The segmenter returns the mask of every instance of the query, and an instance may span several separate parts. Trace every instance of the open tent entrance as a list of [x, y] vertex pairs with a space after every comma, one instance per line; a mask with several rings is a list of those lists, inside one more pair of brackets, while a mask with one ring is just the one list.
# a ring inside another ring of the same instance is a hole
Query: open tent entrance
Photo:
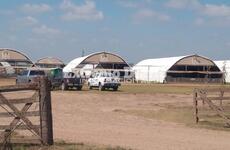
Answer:
[[107, 63], [101, 62], [103, 63], [100, 62], [95, 69], [124, 69], [125, 67], [129, 67], [127, 64], [123, 63]]
[[167, 71], [166, 82], [200, 82], [219, 83], [223, 82], [223, 74], [213, 61], [212, 61], [208, 59], [197, 55], [192, 55], [194, 56], [189, 56], [182, 59], [177, 62]]
[[92, 73], [99, 71], [111, 71], [112, 73], [116, 73], [122, 79], [124, 79], [127, 72], [128, 73], [129, 73], [131, 69], [129, 65], [124, 59], [117, 55], [112, 53], [104, 52], [98, 52], [100, 53], [96, 53], [86, 56], [77, 58], [73, 60], [64, 68], [64, 72], [68, 72], [72, 71], [78, 74], [82, 75], [87, 78], [89, 78]]

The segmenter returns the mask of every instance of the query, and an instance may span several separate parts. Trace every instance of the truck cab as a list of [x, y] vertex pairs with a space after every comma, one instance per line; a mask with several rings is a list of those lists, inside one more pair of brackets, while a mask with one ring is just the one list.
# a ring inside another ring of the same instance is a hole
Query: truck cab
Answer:
[[62, 90], [68, 90], [70, 88], [76, 88], [77, 90], [81, 90], [83, 86], [84, 83], [82, 78], [80, 77], [82, 76], [79, 76], [72, 72], [64, 72], [63, 75], [63, 79], [61, 87]]
[[111, 73], [109, 72], [98, 72], [100, 73], [96, 73], [90, 76], [89, 80], [88, 78], [88, 83], [89, 89], [93, 89], [91, 88], [95, 87], [99, 88], [100, 91], [107, 89], [113, 88], [112, 89], [115, 91], [117, 91], [120, 85], [121, 85], [119, 79], [120, 78], [118, 78]]

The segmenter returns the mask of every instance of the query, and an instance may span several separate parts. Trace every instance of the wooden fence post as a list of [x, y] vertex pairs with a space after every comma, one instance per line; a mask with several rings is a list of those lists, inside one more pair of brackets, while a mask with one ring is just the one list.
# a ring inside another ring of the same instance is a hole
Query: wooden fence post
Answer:
[[220, 90], [220, 107], [223, 111], [223, 103], [224, 91], [222, 90]]
[[198, 94], [197, 96], [197, 90], [195, 89], [193, 93], [193, 97], [194, 109], [194, 114], [196, 125], [199, 121], [198, 112], [198, 102], [197, 98]]
[[41, 136], [43, 144], [53, 145], [53, 128], [52, 115], [51, 98], [51, 93], [50, 84], [47, 77], [41, 77], [40, 80], [40, 114], [41, 120], [40, 118], [41, 130]]

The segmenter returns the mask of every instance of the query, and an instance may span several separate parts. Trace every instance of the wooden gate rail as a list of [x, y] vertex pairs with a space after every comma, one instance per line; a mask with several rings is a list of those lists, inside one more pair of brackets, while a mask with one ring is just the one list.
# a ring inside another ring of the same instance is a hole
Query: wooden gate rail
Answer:
[[[13, 86], [8, 86], [0, 87], [0, 106], [7, 112], [0, 112], [0, 119], [5, 118], [14, 117], [9, 125], [2, 125], [0, 120], [0, 130], [3, 130], [3, 132], [0, 132], [0, 150], [5, 150], [9, 143], [16, 144], [20, 143], [21, 144], [38, 144], [53, 145], [53, 137], [52, 116], [51, 99], [50, 88], [48, 80], [46, 77], [41, 77], [38, 84], [17, 85]], [[1, 93], [9, 92], [25, 91], [30, 90], [35, 91], [31, 98], [8, 99]], [[28, 130], [34, 134], [35, 136], [19, 138], [13, 137], [12, 134], [16, 130]], [[28, 117], [39, 117], [40, 122], [39, 125], [35, 125]], [[39, 104], [39, 111], [29, 111], [31, 106], [36, 103]], [[17, 108], [16, 104], [25, 104], [21, 110]], [[7, 106], [7, 110], [5, 106]]]
[[[196, 123], [198, 123], [200, 119], [199, 116], [199, 111], [198, 102], [201, 101], [204, 103], [202, 104], [208, 104], [208, 105], [211, 109], [217, 113], [217, 115], [224, 119], [225, 123], [229, 125], [230, 127], [230, 119], [224, 111], [222, 106], [223, 104], [223, 100], [230, 100], [230, 97], [224, 96], [225, 93], [230, 93], [230, 88], [214, 88], [210, 89], [194, 89], [193, 95], [194, 113], [194, 118]], [[218, 106], [213, 103], [213, 101], [219, 101], [220, 103], [220, 105]], [[213, 94], [218, 94], [217, 96], [213, 96]], [[212, 93], [212, 96], [208, 96], [211, 95]]]

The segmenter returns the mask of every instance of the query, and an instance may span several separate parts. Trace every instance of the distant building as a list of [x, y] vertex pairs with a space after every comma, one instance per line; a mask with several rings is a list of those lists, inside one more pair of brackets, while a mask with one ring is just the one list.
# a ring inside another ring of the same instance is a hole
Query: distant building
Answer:
[[40, 59], [34, 64], [37, 66], [43, 68], [64, 68], [65, 65], [64, 62], [57, 58], [51, 57], [47, 57]]
[[10, 49], [0, 48], [0, 75], [9, 75], [18, 74], [21, 70], [26, 68], [29, 67], [33, 66], [33, 62], [29, 59], [29, 57], [22, 53], [18, 51]]
[[33, 65], [33, 63], [29, 58], [29, 57], [22, 53], [18, 51], [10, 49], [0, 49], [0, 62], [6, 62], [10, 64], [11, 66], [16, 67], [29, 67]]
[[197, 55], [187, 55], [189, 56], [172, 57], [166, 58], [150, 59], [144, 60], [138, 63], [133, 67], [133, 71], [135, 72], [135, 79], [138, 81], [156, 82], [161, 83], [168, 83], [175, 82], [173, 83], [190, 82], [197, 82], [201, 83], [205, 82], [214, 83], [222, 83], [223, 81], [223, 72], [219, 68], [211, 59]]
[[124, 76], [126, 70], [129, 70], [130, 68], [129, 64], [121, 57], [115, 54], [106, 52], [97, 52], [99, 53], [94, 53], [83, 57], [79, 57], [73, 60], [66, 65], [63, 70], [65, 72], [78, 72], [79, 74], [87, 76], [87, 77], [91, 75], [93, 71], [103, 70], [118, 71], [120, 72], [120, 76]]

